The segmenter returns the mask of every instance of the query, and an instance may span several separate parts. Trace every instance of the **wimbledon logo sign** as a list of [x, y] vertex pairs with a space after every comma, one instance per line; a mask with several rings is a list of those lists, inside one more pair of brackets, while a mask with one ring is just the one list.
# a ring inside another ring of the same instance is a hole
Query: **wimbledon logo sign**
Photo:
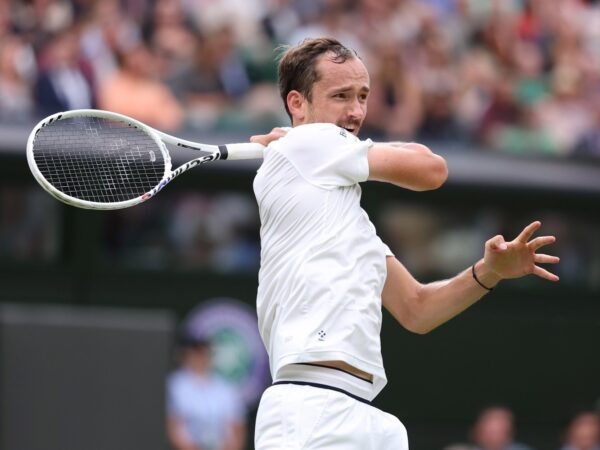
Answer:
[[256, 405], [263, 391], [271, 382], [269, 371], [268, 358], [258, 331], [256, 314], [249, 305], [238, 300], [230, 298], [215, 298], [203, 302], [191, 311], [185, 321], [186, 329], [195, 335], [205, 337], [211, 340], [213, 349], [213, 360], [215, 371], [240, 389], [247, 406], [252, 407]]

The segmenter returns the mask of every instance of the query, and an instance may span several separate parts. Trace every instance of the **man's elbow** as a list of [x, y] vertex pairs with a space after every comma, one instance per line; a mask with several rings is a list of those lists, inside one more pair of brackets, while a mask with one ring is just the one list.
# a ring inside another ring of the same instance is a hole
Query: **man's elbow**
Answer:
[[431, 153], [431, 158], [430, 167], [427, 173], [428, 176], [424, 178], [424, 182], [419, 190], [424, 191], [430, 190], [434, 190], [440, 188], [446, 181], [448, 177], [448, 169], [447, 164], [444, 158], [436, 154]]
[[411, 322], [406, 322], [401, 324], [405, 329], [412, 333], [420, 335], [424, 335], [434, 330], [437, 326], [437, 325], [429, 323], [418, 321]]
[[404, 313], [400, 316], [395, 316], [400, 325], [411, 333], [422, 335], [427, 334], [439, 326], [437, 322], [428, 317], [425, 311], [422, 298], [415, 297], [410, 303], [410, 307], [404, 310]]

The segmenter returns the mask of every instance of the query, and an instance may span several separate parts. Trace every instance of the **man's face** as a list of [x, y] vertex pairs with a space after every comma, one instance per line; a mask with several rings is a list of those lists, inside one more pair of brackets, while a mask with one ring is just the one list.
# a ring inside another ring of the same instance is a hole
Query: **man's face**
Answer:
[[368, 72], [363, 63], [357, 58], [351, 58], [342, 63], [336, 63], [331, 60], [331, 55], [325, 54], [317, 61], [317, 69], [320, 75], [320, 80], [313, 85], [311, 101], [303, 98], [301, 107], [295, 118], [294, 125], [313, 123], [333, 123], [357, 135], [367, 112], [367, 100], [369, 92], [370, 81]]

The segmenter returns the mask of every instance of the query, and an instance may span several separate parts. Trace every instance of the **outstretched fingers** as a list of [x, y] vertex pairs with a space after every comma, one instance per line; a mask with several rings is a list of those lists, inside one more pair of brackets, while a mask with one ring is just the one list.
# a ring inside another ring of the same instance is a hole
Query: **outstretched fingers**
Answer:
[[[544, 246], [554, 243], [557, 239], [553, 236], [541, 236], [531, 240], [527, 245], [534, 253], [534, 262], [537, 264], [556, 264], [560, 261], [559, 257], [552, 255], [535, 253], [535, 251]], [[533, 271], [533, 274], [537, 275], [537, 276], [550, 281], [558, 281], [559, 277], [555, 274], [535, 264]]]
[[560, 259], [559, 257], [551, 255], [543, 254], [535, 254], [534, 257], [534, 262], [540, 264], [555, 264], [559, 263]]
[[541, 222], [539, 221], [535, 221], [525, 227], [517, 237], [516, 240], [521, 241], [519, 242], [525, 243], [529, 242], [529, 241], [535, 232], [536, 231], [541, 227]]
[[[527, 245], [534, 253], [534, 262], [537, 264], [556, 264], [560, 261], [559, 257], [552, 255], [535, 253], [535, 251], [544, 246], [554, 243], [557, 239], [553, 236], [541, 236], [531, 240]], [[533, 271], [533, 274], [550, 281], [558, 281], [559, 277], [555, 274], [535, 264]]]
[[550, 281], [559, 281], [559, 277], [555, 274], [554, 274], [543, 268], [536, 265], [534, 268], [532, 273], [537, 276]]
[[527, 243], [528, 247], [533, 250], [535, 251], [544, 246], [554, 243], [556, 240], [555, 236], [541, 236], [533, 239]]

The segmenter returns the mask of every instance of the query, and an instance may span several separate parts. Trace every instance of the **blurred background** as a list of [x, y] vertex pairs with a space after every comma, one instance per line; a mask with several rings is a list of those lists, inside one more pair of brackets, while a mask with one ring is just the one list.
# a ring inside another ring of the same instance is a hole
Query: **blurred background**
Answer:
[[[240, 142], [278, 126], [289, 126], [276, 86], [276, 49], [310, 36], [332, 35], [357, 51], [371, 72], [372, 93], [362, 137], [377, 140], [416, 140], [427, 144], [448, 160], [451, 175], [446, 185], [436, 192], [414, 193], [372, 182], [363, 187], [363, 204], [384, 240], [419, 280], [425, 281], [452, 276], [482, 256], [483, 242], [498, 232], [510, 238], [533, 219], [542, 220], [544, 233], [559, 237], [548, 253], [560, 255], [560, 284], [551, 284], [532, 277], [504, 283], [467, 312], [424, 337], [409, 334], [385, 314], [382, 341], [389, 384], [374, 403], [400, 418], [408, 429], [412, 450], [440, 450], [474, 445], [491, 450], [518, 448], [477, 442], [473, 428], [479, 413], [489, 405], [501, 405], [510, 412], [507, 434], [536, 450], [589, 450], [600, 445], [597, 416], [588, 447], [567, 441], [569, 424], [582, 411], [599, 411], [600, 399], [600, 1], [573, 0], [0, 0], [0, 450], [75, 449], [97, 450], [177, 449], [169, 417], [178, 408], [166, 380], [183, 363], [181, 333], [211, 342], [211, 372], [236, 389], [242, 401], [221, 415], [235, 418], [238, 443], [200, 447], [218, 450], [251, 449], [257, 398], [269, 381], [263, 350], [256, 336], [254, 306], [259, 260], [259, 222], [251, 185], [258, 162], [218, 162], [184, 175], [148, 203], [123, 211], [95, 212], [66, 207], [48, 196], [31, 177], [24, 154], [28, 133], [42, 117], [65, 109], [99, 108], [127, 114], [173, 135], [209, 143]], [[199, 416], [222, 417], [214, 412], [198, 411]]]

